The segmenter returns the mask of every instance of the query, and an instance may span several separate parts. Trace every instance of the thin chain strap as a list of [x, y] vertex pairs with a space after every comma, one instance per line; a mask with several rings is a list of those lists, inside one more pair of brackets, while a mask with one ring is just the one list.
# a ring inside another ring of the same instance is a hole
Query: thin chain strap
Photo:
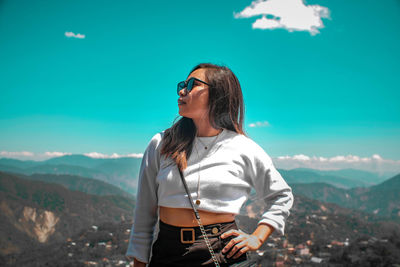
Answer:
[[196, 219], [202, 233], [203, 237], [208, 248], [212, 258], [216, 267], [220, 267], [218, 261], [216, 257], [213, 249], [209, 240], [207, 236], [204, 228], [200, 220], [200, 218]]
[[208, 248], [214, 263], [216, 267], [220, 267], [220, 266], [216, 257], [213, 249], [209, 240], [207, 236], [204, 228], [201, 222], [201, 220], [198, 212], [194, 204], [193, 205], [193, 200], [190, 193], [186, 182], [181, 171], [178, 166], [178, 170], [180, 174], [181, 179], [184, 185], [186, 192], [187, 192], [190, 203], [193, 209], [195, 214], [196, 220], [199, 226], [202, 233], [204, 239]]

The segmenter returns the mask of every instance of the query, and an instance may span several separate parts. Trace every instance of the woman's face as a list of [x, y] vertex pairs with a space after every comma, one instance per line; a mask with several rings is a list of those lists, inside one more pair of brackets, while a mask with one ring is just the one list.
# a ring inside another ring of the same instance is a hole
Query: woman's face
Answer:
[[[209, 96], [208, 85], [197, 81], [195, 81], [193, 88], [188, 94], [184, 88], [179, 93], [178, 105], [179, 109], [179, 113], [181, 116], [193, 119], [207, 119], [208, 115], [208, 98]], [[197, 69], [188, 76], [186, 80], [191, 79], [189, 78], [194, 77], [203, 81], [207, 82], [205, 75], [205, 69]]]

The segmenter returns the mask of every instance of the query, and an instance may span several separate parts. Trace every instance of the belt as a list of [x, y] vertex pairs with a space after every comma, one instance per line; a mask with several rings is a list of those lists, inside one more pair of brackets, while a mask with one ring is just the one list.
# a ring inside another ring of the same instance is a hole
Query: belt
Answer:
[[[196, 240], [203, 239], [200, 227], [183, 227], [173, 226], [165, 223], [160, 220], [160, 234], [166, 234], [171, 237], [174, 237], [179, 239], [181, 243], [186, 244], [193, 244]], [[232, 226], [235, 225], [235, 221], [230, 222], [220, 223], [215, 224], [205, 225], [204, 226], [205, 231], [208, 237], [216, 237], [220, 235], [229, 229], [232, 229]]]

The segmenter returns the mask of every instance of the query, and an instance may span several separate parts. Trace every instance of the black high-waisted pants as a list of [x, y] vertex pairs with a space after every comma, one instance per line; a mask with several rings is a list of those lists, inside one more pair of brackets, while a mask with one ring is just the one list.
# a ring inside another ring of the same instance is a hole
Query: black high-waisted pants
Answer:
[[[159, 229], [160, 229], [157, 240], [154, 243], [152, 247], [152, 256], [149, 267], [156, 267], [161, 266], [165, 267], [180, 266], [215, 266], [210, 253], [200, 231], [200, 227], [178, 227], [163, 223], [162, 221], [159, 221]], [[237, 259], [227, 258], [226, 255], [230, 252], [222, 253], [223, 248], [234, 236], [223, 239], [219, 236], [225, 232], [232, 229], [239, 229], [234, 221], [232, 222], [208, 225], [204, 225], [208, 237], [215, 254], [221, 266], [228, 266], [232, 264], [245, 261], [247, 257], [245, 253]], [[188, 242], [195, 241], [192, 243]]]

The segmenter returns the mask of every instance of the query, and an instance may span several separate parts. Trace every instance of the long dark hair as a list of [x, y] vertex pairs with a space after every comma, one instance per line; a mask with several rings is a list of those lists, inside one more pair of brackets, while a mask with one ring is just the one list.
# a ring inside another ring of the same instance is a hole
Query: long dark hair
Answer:
[[[210, 123], [214, 128], [219, 129], [224, 128], [245, 135], [243, 128], [244, 112], [244, 108], [243, 97], [239, 81], [233, 72], [228, 67], [207, 63], [201, 63], [196, 66], [190, 71], [189, 75], [197, 69], [205, 68], [206, 81], [209, 85], [209, 107], [208, 111]], [[197, 133], [197, 129], [192, 119], [186, 117], [182, 117], [169, 128], [164, 131], [163, 142], [161, 150], [161, 155], [165, 155], [166, 158], [170, 156], [182, 171], [187, 167], [187, 159], [191, 154], [193, 145], [193, 141]]]

